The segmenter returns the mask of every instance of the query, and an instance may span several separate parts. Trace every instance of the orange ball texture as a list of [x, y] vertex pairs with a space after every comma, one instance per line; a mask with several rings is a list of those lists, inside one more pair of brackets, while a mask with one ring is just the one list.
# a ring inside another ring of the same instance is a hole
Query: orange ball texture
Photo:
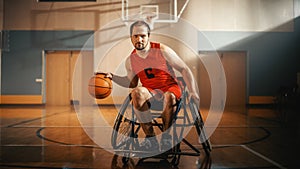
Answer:
[[97, 99], [103, 99], [107, 97], [111, 94], [112, 90], [112, 82], [110, 78], [104, 77], [107, 75], [104, 73], [98, 73], [96, 74], [90, 78], [88, 85], [88, 91], [90, 95]]

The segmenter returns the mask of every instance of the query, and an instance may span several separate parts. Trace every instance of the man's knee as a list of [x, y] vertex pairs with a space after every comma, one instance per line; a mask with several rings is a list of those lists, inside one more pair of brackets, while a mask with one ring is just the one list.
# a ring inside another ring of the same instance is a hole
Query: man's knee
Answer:
[[136, 87], [136, 88], [132, 90], [131, 94], [134, 107], [138, 110], [143, 111], [145, 111], [149, 109], [148, 103], [148, 99], [149, 100], [151, 96], [149, 92], [146, 88], [142, 87]]

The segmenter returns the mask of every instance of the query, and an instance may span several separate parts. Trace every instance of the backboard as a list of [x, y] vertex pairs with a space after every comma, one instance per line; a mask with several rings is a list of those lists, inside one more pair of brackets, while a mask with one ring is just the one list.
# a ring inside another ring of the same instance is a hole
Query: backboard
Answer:
[[155, 22], [166, 23], [174, 23], [178, 22], [178, 20], [186, 7], [189, 1], [190, 0], [122, 0], [122, 21], [125, 22], [132, 22], [137, 20], [142, 19], [146, 21], [152, 25], [152, 27]]

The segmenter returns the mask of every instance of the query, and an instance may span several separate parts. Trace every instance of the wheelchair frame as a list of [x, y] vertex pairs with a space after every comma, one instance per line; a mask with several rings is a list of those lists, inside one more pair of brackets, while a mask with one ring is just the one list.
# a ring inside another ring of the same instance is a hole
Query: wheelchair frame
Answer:
[[[212, 147], [209, 138], [207, 138], [204, 126], [204, 122], [199, 109], [197, 105], [192, 98], [188, 104], [187, 98], [188, 94], [185, 86], [182, 91], [182, 96], [176, 107], [175, 116], [172, 127], [173, 127], [173, 147], [169, 153], [162, 158], [171, 158], [171, 164], [176, 167], [179, 163], [181, 155], [196, 156], [200, 156], [200, 150], [194, 146], [183, 137], [183, 131], [186, 126], [194, 126], [196, 130], [203, 149], [208, 157], [212, 151]], [[125, 165], [128, 162], [130, 157], [134, 157], [135, 154], [144, 153], [136, 150], [139, 146], [138, 136], [141, 126], [139, 122], [137, 122], [133, 107], [130, 103], [131, 101], [131, 95], [129, 94], [121, 106], [117, 116], [114, 123], [113, 131], [111, 137], [111, 143], [114, 150], [116, 154], [122, 155], [122, 161]], [[158, 118], [160, 118], [160, 113], [155, 112], [151, 112], [153, 118], [152, 123], [154, 127], [157, 126], [163, 132], [162, 124], [157, 121]], [[185, 143], [193, 152], [182, 151], [180, 147], [181, 142]], [[182, 119], [184, 124], [177, 124], [178, 119]], [[177, 135], [178, 127], [181, 127], [181, 131]], [[130, 112], [128, 115], [128, 106], [130, 106]], [[180, 116], [178, 115], [180, 111], [184, 114]], [[161, 158], [163, 156], [152, 156]], [[191, 115], [192, 121], [190, 118]]]

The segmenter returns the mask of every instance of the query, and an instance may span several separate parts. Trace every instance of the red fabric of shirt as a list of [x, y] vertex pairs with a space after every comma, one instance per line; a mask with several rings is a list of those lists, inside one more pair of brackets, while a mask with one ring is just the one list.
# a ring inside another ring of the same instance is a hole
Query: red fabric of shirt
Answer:
[[158, 43], [150, 42], [151, 48], [146, 58], [142, 58], [138, 56], [135, 49], [132, 52], [130, 56], [132, 69], [133, 69], [134, 73], [137, 74], [143, 86], [147, 88], [151, 92], [156, 92], [160, 90], [164, 93], [165, 92], [169, 91], [175, 94], [178, 100], [179, 99], [181, 95], [181, 90], [177, 82], [177, 80], [174, 71], [170, 65], [168, 63], [162, 54], [160, 48], [160, 44]]

